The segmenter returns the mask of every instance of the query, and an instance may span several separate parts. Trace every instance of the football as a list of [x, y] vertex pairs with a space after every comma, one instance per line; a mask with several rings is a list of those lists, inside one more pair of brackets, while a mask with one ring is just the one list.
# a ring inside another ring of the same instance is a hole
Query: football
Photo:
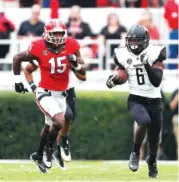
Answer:
[[122, 69], [120, 69], [116, 70], [115, 84], [116, 82], [118, 86], [119, 85], [120, 85], [125, 83], [128, 79], [128, 75], [126, 71]]

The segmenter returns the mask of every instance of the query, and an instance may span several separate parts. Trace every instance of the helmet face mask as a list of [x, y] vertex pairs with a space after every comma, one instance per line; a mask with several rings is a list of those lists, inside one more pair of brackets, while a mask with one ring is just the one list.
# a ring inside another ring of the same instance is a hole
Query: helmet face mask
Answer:
[[144, 27], [140, 25], [136, 25], [138, 26], [133, 26], [129, 31], [126, 37], [126, 45], [129, 51], [137, 55], [141, 53], [142, 51], [148, 47], [149, 43], [149, 34], [148, 30]]

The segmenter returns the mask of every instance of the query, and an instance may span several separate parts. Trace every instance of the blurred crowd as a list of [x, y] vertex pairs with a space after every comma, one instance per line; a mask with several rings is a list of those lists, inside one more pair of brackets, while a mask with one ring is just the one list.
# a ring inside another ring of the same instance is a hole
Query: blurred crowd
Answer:
[[[115, 39], [122, 39], [126, 36], [127, 28], [121, 24], [120, 19], [116, 13], [110, 13], [107, 18], [106, 23], [99, 33], [100, 34], [94, 34], [91, 29], [90, 25], [86, 22], [81, 15], [81, 9], [80, 5], [83, 6], [82, 2], [88, 3], [94, 0], [86, 1], [82, 0], [75, 1], [77, 0], [69, 1], [70, 2], [79, 4], [71, 6], [68, 21], [66, 24], [69, 35], [79, 40], [97, 40], [101, 43], [98, 45], [96, 44], [90, 45], [83, 43], [81, 47], [82, 56], [86, 58], [98, 58], [99, 56], [103, 58], [103, 67], [105, 70], [106, 54], [106, 48], [105, 44], [106, 40]], [[20, 0], [20, 7], [31, 7], [31, 14], [28, 20], [21, 23], [20, 26], [15, 28], [14, 23], [7, 19], [5, 13], [0, 12], [0, 39], [10, 39], [10, 35], [12, 31], [17, 31], [17, 39], [31, 39], [40, 37], [42, 35], [44, 26], [44, 22], [40, 20], [41, 5], [48, 2], [49, 4], [50, 0]], [[164, 17], [168, 25], [170, 31], [169, 36], [169, 40], [178, 40], [178, 0], [166, 0], [164, 6], [165, 14], [164, 12]], [[150, 6], [158, 7], [163, 5], [164, 1], [154, 0], [147, 1], [143, 0], [97, 0], [96, 3], [98, 2], [102, 6], [109, 6], [110, 3], [114, 5], [115, 4], [121, 7], [129, 6], [134, 7], [132, 6], [138, 7], [137, 4], [149, 6], [146, 2], [150, 2]], [[138, 24], [144, 25], [149, 30], [152, 40], [160, 40], [160, 34], [158, 29], [156, 25], [154, 24], [152, 15], [150, 11], [146, 9], [141, 16], [138, 22]], [[169, 47], [169, 58], [178, 58], [178, 45], [171, 44]], [[0, 59], [5, 58], [9, 50], [9, 44], [5, 45], [0, 45], [1, 52], [0, 53]], [[60, 0], [60, 5], [58, 2], [58, 6], [63, 6], [67, 5], [68, 0]], [[169, 64], [168, 67], [170, 69], [177, 69], [177, 64]], [[97, 69], [97, 64], [90, 64], [88, 69]], [[115, 44], [111, 46], [110, 53], [112, 57], [113, 49], [120, 44]], [[54, 1], [57, 2], [57, 0]]]

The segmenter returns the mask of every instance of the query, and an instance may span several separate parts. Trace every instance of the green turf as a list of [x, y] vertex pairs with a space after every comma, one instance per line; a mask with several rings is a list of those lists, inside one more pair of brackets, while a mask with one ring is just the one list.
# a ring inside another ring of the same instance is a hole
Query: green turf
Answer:
[[177, 181], [178, 173], [178, 169], [177, 164], [158, 164], [160, 174], [158, 179], [149, 179], [147, 173], [147, 165], [142, 163], [138, 172], [132, 173], [128, 168], [128, 162], [114, 162], [92, 161], [73, 161], [67, 164], [67, 170], [63, 171], [58, 168], [56, 164], [54, 164], [52, 169], [46, 174], [39, 173], [34, 163], [30, 163], [10, 164], [4, 164], [0, 163], [0, 180], [5, 181], [9, 180], [10, 181]]

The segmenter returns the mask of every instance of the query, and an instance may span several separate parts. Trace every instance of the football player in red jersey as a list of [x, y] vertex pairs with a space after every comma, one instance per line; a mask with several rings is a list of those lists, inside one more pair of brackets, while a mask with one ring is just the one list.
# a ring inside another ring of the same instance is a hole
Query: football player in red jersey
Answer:
[[[70, 78], [70, 82], [68, 86], [67, 93], [66, 101], [67, 103], [67, 108], [65, 114], [65, 118], [66, 130], [65, 134], [64, 131], [60, 131], [57, 138], [57, 149], [53, 154], [53, 156], [59, 167], [63, 169], [65, 168], [64, 163], [64, 161], [68, 162], [71, 160], [71, 156], [68, 137], [70, 131], [71, 125], [71, 123], [75, 120], [76, 106], [75, 108], [76, 99], [74, 85], [71, 80]], [[38, 69], [38, 66], [34, 61], [27, 64], [24, 70], [24, 74], [28, 83], [32, 81], [33, 79], [32, 73]], [[41, 135], [43, 141], [47, 139], [46, 138], [48, 134], [49, 128], [53, 123], [51, 119], [45, 116], [45, 124], [42, 130], [40, 135]], [[52, 165], [52, 161], [48, 161], [48, 156], [46, 150], [44, 150], [44, 160], [45, 164], [49, 169]], [[72, 71], [79, 80], [85, 81], [86, 79], [86, 75], [82, 75], [78, 73], [72, 68], [71, 69]], [[37, 149], [42, 151], [45, 146], [45, 142], [42, 142], [43, 145], [39, 145], [39, 149]], [[35, 83], [31, 88], [33, 92], [36, 88], [36, 87]]]
[[[34, 87], [35, 99], [36, 103], [44, 114], [53, 121], [53, 125], [50, 127], [47, 139], [47, 148], [48, 152], [52, 158], [53, 149], [53, 145], [55, 141], [59, 131], [61, 128], [64, 133], [66, 129], [65, 125], [65, 121], [64, 114], [66, 110], [66, 90], [68, 85], [69, 79], [69, 72], [71, 68], [75, 69], [78, 74], [85, 75], [86, 73], [86, 69], [82, 58], [79, 49], [80, 47], [77, 41], [71, 37], [67, 37], [67, 30], [65, 25], [57, 19], [52, 19], [45, 25], [44, 29], [43, 38], [33, 41], [30, 45], [28, 50], [19, 53], [14, 56], [13, 61], [13, 70], [15, 77], [15, 88], [16, 92], [21, 93], [25, 93], [26, 90], [22, 82], [22, 79], [20, 75], [21, 65], [22, 62], [30, 62], [37, 59], [39, 66], [41, 75], [41, 79], [38, 87], [36, 89], [33, 80], [29, 82], [29, 84], [33, 90]], [[46, 172], [46, 166], [43, 161], [43, 150], [39, 150], [30, 156], [33, 161], [38, 165], [42, 172]], [[41, 138], [40, 145], [44, 145], [44, 142]]]

